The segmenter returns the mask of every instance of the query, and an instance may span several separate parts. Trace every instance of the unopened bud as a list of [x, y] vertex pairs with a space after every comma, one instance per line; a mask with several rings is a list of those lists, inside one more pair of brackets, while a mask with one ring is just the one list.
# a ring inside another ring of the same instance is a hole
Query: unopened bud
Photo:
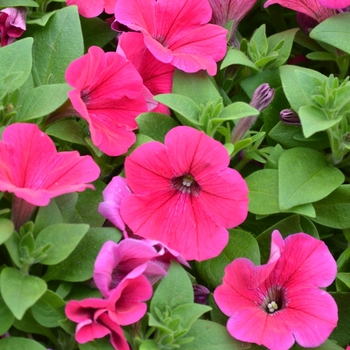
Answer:
[[193, 284], [194, 298], [195, 303], [202, 304], [206, 304], [207, 302], [208, 297], [210, 293], [210, 291], [204, 286], [196, 284]]
[[298, 115], [296, 112], [290, 109], [285, 109], [280, 112], [280, 119], [282, 123], [292, 125], [301, 125], [299, 116]]
[[254, 93], [251, 100], [250, 105], [251, 106], [255, 108], [260, 112], [270, 105], [274, 97], [274, 89], [270, 88], [269, 84], [265, 83], [264, 83], [257, 88]]

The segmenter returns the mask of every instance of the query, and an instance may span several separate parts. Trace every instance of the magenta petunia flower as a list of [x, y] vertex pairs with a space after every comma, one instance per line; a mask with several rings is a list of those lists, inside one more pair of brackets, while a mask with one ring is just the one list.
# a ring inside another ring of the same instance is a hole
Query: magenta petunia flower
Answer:
[[73, 106], [80, 116], [88, 122], [91, 135], [92, 142], [107, 155], [116, 156], [123, 154], [135, 142], [136, 138], [132, 130], [137, 129], [136, 117], [141, 113], [147, 111], [146, 102], [141, 92], [143, 87], [142, 79], [132, 64], [120, 55], [114, 52], [104, 52], [100, 47], [92, 46], [85, 55], [72, 62], [67, 69], [65, 77], [69, 85], [75, 88], [68, 93]]
[[113, 14], [114, 12], [115, 5], [117, 0], [95, 0], [91, 1], [81, 0], [66, 0], [66, 4], [69, 6], [70, 5], [75, 5], [78, 7], [78, 11], [81, 16], [88, 18], [96, 17], [102, 13], [104, 11], [109, 14]]
[[228, 242], [228, 233], [226, 228], [231, 228], [240, 224], [245, 220], [248, 210], [247, 186], [244, 180], [238, 172], [228, 167], [230, 159], [228, 153], [222, 144], [199, 131], [186, 126], [179, 126], [169, 131], [165, 138], [165, 144], [158, 142], [150, 142], [142, 145], [138, 148], [126, 159], [125, 168], [127, 182], [132, 192], [122, 200], [120, 209], [122, 218], [136, 235], [162, 242], [172, 249], [176, 250], [187, 260], [203, 260], [218, 256]]
[[308, 1], [302, 0], [267, 0], [264, 5], [265, 8], [273, 4], [278, 4], [283, 7], [291, 9], [295, 11], [300, 12], [314, 19], [318, 22], [321, 22], [336, 13], [334, 11], [322, 5], [320, 0], [306, 0]]
[[209, 0], [213, 12], [211, 22], [217, 24], [221, 26], [225, 25], [228, 21], [234, 20], [234, 27], [237, 28], [238, 24], [246, 15], [253, 7], [257, 0], [248, 0], [244, 1], [238, 0]]
[[267, 264], [256, 267], [250, 260], [243, 258], [236, 259], [226, 267], [223, 282], [214, 292], [214, 298], [219, 307], [229, 318], [227, 325], [229, 333], [238, 340], [266, 346], [269, 350], [286, 350], [291, 348], [295, 341], [303, 347], [317, 347], [325, 341], [338, 323], [337, 306], [331, 295], [321, 289], [330, 285], [335, 278], [337, 271], [336, 263], [327, 247], [323, 242], [303, 233], [294, 234], [289, 236], [284, 240], [278, 231], [273, 231], [272, 236], [271, 251], [270, 258]]
[[0, 10], [0, 27], [1, 47], [5, 46], [13, 42], [17, 38], [21, 36], [26, 29], [26, 21], [25, 23], [26, 15], [26, 7], [19, 7], [17, 8], [7, 8]]
[[6, 127], [2, 134], [2, 141], [0, 141], [0, 191], [6, 191], [14, 193], [16, 197], [22, 198], [29, 203], [38, 206], [44, 206], [49, 204], [51, 198], [67, 193], [79, 191], [83, 191], [87, 188], [93, 188], [93, 186], [86, 183], [96, 180], [99, 177], [100, 169], [90, 156], [80, 156], [77, 151], [65, 152], [57, 152], [54, 144], [52, 140], [34, 124], [21, 123], [17, 123]]
[[140, 31], [143, 35], [145, 44], [152, 54], [160, 61], [165, 63], [169, 63], [182, 70], [189, 73], [196, 72], [202, 69], [207, 70], [210, 75], [215, 75], [217, 70], [216, 62], [222, 59], [226, 53], [226, 36], [227, 32], [224, 28], [208, 23], [211, 19], [212, 11], [207, 0], [180, 0], [176, 1], [158, 0], [118, 0], [115, 9], [115, 17], [117, 21], [136, 31]]
[[153, 96], [160, 94], [170, 93], [172, 89], [173, 75], [175, 68], [173, 65], [161, 62], [153, 56], [153, 55], [144, 44], [143, 35], [139, 33], [131, 32], [125, 32], [119, 37], [118, 42], [117, 52], [125, 57], [132, 62], [134, 66], [140, 74], [143, 80], [144, 88], [146, 90], [144, 95], [149, 106], [149, 110], [166, 114], [170, 114], [169, 108], [164, 105], [159, 103], [153, 99]]
[[348, 0], [319, 0], [320, 3], [324, 6], [331, 9], [343, 9], [350, 5], [350, 1]]

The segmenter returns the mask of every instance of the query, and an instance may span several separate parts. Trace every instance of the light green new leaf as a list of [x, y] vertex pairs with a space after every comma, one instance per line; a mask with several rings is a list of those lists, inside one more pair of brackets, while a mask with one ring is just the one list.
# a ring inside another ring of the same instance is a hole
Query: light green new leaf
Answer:
[[239, 50], [234, 48], [230, 48], [227, 52], [226, 56], [222, 62], [220, 69], [223, 69], [231, 65], [238, 64], [236, 65], [241, 65], [249, 67], [255, 70], [255, 71], [259, 71], [259, 69], [243, 52]]
[[328, 195], [342, 184], [344, 180], [344, 174], [338, 169], [329, 165], [326, 159], [322, 154], [315, 150], [308, 148], [297, 147], [286, 151], [282, 154], [279, 160], [279, 205], [282, 210], [286, 210], [298, 205], [319, 201]]
[[14, 226], [13, 222], [9, 220], [4, 218], [0, 218], [0, 245], [4, 243], [11, 235], [14, 231]]
[[1, 297], [0, 299], [0, 320], [1, 318], [0, 327], [0, 333], [3, 334], [7, 332], [11, 326], [14, 320], [14, 316], [5, 303]]
[[237, 120], [246, 117], [259, 115], [259, 111], [248, 104], [243, 102], [235, 102], [222, 109], [217, 117], [218, 118], [212, 118], [211, 121], [213, 123], [219, 122], [221, 123], [226, 120]]
[[35, 241], [35, 245], [36, 249], [51, 244], [51, 248], [48, 250], [46, 258], [40, 261], [43, 265], [54, 265], [59, 263], [67, 258], [73, 251], [88, 231], [89, 229], [89, 225], [83, 224], [72, 224], [60, 223], [45, 227], [38, 235]]
[[38, 3], [32, 0], [0, 0], [0, 8], [7, 7], [16, 7], [20, 6], [31, 7], [39, 7]]
[[336, 16], [333, 16], [323, 21], [313, 29], [310, 33], [310, 37], [314, 39], [331, 45], [348, 53], [350, 53], [350, 30], [349, 25], [350, 17], [350, 13], [346, 12], [347, 13], [341, 13]]
[[4, 301], [15, 317], [20, 320], [28, 308], [35, 304], [35, 303], [45, 292], [47, 288], [46, 283], [40, 278], [35, 276], [23, 275], [21, 272], [14, 268], [6, 267], [1, 272], [0, 282], [1, 292]]
[[64, 74], [69, 64], [75, 59], [83, 55], [84, 51], [84, 47], [82, 34], [79, 17], [76, 6], [68, 6], [57, 11], [50, 19], [45, 27], [36, 27], [32, 34], [34, 39], [33, 52], [33, 78], [36, 86], [41, 85], [61, 83], [65, 83]]
[[39, 343], [34, 340], [22, 337], [11, 337], [13, 336], [6, 338], [0, 340], [0, 348], [5, 350], [17, 350], [21, 349], [30, 350], [46, 350], [46, 348]]

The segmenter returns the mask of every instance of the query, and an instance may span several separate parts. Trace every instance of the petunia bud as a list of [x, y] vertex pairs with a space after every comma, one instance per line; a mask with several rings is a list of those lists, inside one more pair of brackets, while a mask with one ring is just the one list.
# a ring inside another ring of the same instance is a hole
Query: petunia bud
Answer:
[[26, 7], [19, 7], [17, 8], [7, 8], [0, 10], [0, 27], [1, 47], [5, 46], [13, 42], [17, 38], [21, 36], [26, 29], [25, 17], [26, 17]]
[[292, 125], [301, 125], [299, 116], [298, 115], [296, 112], [290, 109], [285, 109], [280, 112], [280, 119], [282, 123]]
[[203, 304], [203, 305], [207, 303], [207, 300], [210, 293], [210, 291], [204, 286], [196, 284], [193, 284], [194, 298], [194, 302], [199, 304]]

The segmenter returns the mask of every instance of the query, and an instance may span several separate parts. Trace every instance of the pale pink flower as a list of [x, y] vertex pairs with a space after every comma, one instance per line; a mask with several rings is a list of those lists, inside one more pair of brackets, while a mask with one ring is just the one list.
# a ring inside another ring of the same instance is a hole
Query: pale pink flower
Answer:
[[[97, 179], [100, 173], [100, 169], [90, 156], [80, 156], [77, 151], [65, 152], [57, 152], [56, 148], [52, 140], [34, 124], [21, 123], [17, 123], [6, 127], [2, 134], [2, 141], [0, 141], [0, 191], [5, 191], [12, 192], [17, 197], [34, 206], [45, 206], [49, 204], [51, 198], [64, 194], [77, 191], [79, 192], [83, 191], [87, 188], [95, 188], [88, 183]], [[15, 209], [13, 214], [19, 217], [23, 217], [24, 213], [24, 207]], [[23, 218], [18, 225], [23, 224], [26, 218]]]
[[209, 75], [215, 75], [217, 70], [216, 62], [220, 60], [225, 56], [226, 50], [226, 36], [227, 32], [224, 28], [208, 23], [211, 19], [212, 11], [207, 0], [179, 0], [175, 1], [161, 0], [118, 0], [115, 9], [115, 17], [117, 21], [136, 31], [140, 31], [143, 35], [145, 44], [152, 54], [160, 61], [165, 63], [169, 63], [182, 70], [189, 73], [196, 72], [202, 69], [207, 70]]
[[95, 0], [91, 1], [83, 0], [66, 0], [66, 4], [69, 5], [75, 5], [78, 7], [78, 11], [80, 15], [84, 17], [89, 18], [95, 17], [99, 15], [104, 11], [108, 14], [113, 14], [114, 12], [115, 5], [117, 0]]
[[295, 11], [300, 12], [314, 19], [318, 22], [321, 22], [336, 13], [332, 9], [327, 8], [321, 4], [320, 0], [267, 0], [264, 5], [265, 8], [273, 4], [278, 4], [283, 7], [291, 9]]
[[138, 127], [135, 118], [141, 113], [147, 111], [146, 102], [141, 92], [143, 87], [142, 78], [131, 63], [115, 52], [104, 52], [100, 47], [92, 46], [85, 55], [72, 62], [67, 69], [65, 77], [69, 85], [75, 88], [68, 93], [73, 106], [80, 116], [88, 122], [92, 143], [109, 156], [117, 156], [125, 153], [137, 138], [133, 132]]
[[26, 16], [26, 7], [19, 7], [17, 8], [7, 8], [0, 10], [0, 27], [1, 47], [5, 46], [13, 42], [17, 38], [21, 36], [26, 29], [26, 24], [25, 20]]
[[149, 110], [166, 114], [170, 114], [169, 108], [164, 105], [159, 103], [153, 99], [153, 96], [160, 94], [170, 93], [172, 89], [173, 75], [175, 68], [173, 65], [161, 62], [153, 56], [144, 43], [143, 35], [141, 33], [129, 32], [125, 32], [119, 37], [118, 42], [117, 53], [121, 54], [131, 61], [134, 66], [140, 74], [143, 80], [144, 88], [144, 95], [149, 106]]
[[350, 1], [348, 0], [319, 0], [322, 5], [328, 8], [333, 9], [343, 9], [350, 5]]
[[145, 143], [138, 148], [126, 159], [125, 166], [126, 179], [132, 193], [122, 200], [120, 209], [122, 218], [136, 235], [162, 242], [172, 249], [176, 250], [187, 260], [205, 260], [219, 255], [228, 242], [228, 232], [225, 228], [231, 228], [240, 224], [245, 220], [248, 210], [247, 185], [238, 172], [228, 167], [230, 159], [227, 151], [222, 144], [214, 140], [202, 132], [186, 126], [179, 126], [169, 131], [165, 138], [165, 144], [158, 142]]
[[317, 347], [325, 341], [338, 323], [337, 306], [331, 295], [321, 289], [330, 285], [335, 278], [337, 271], [336, 263], [327, 247], [323, 242], [303, 233], [293, 234], [284, 239], [278, 231], [273, 231], [272, 236], [271, 251], [270, 258], [267, 264], [256, 267], [250, 260], [243, 258], [236, 259], [226, 267], [223, 282], [214, 292], [214, 298], [219, 307], [229, 318], [227, 325], [229, 333], [235, 338], [239, 340], [266, 346], [269, 350], [286, 350], [291, 348], [295, 341], [303, 347]]
[[248, 0], [244, 1], [238, 0], [208, 0], [211, 6], [213, 11], [211, 22], [219, 25], [224, 26], [228, 21], [234, 20], [234, 27], [237, 28], [238, 24], [246, 15], [252, 8], [255, 4], [257, 0]]

